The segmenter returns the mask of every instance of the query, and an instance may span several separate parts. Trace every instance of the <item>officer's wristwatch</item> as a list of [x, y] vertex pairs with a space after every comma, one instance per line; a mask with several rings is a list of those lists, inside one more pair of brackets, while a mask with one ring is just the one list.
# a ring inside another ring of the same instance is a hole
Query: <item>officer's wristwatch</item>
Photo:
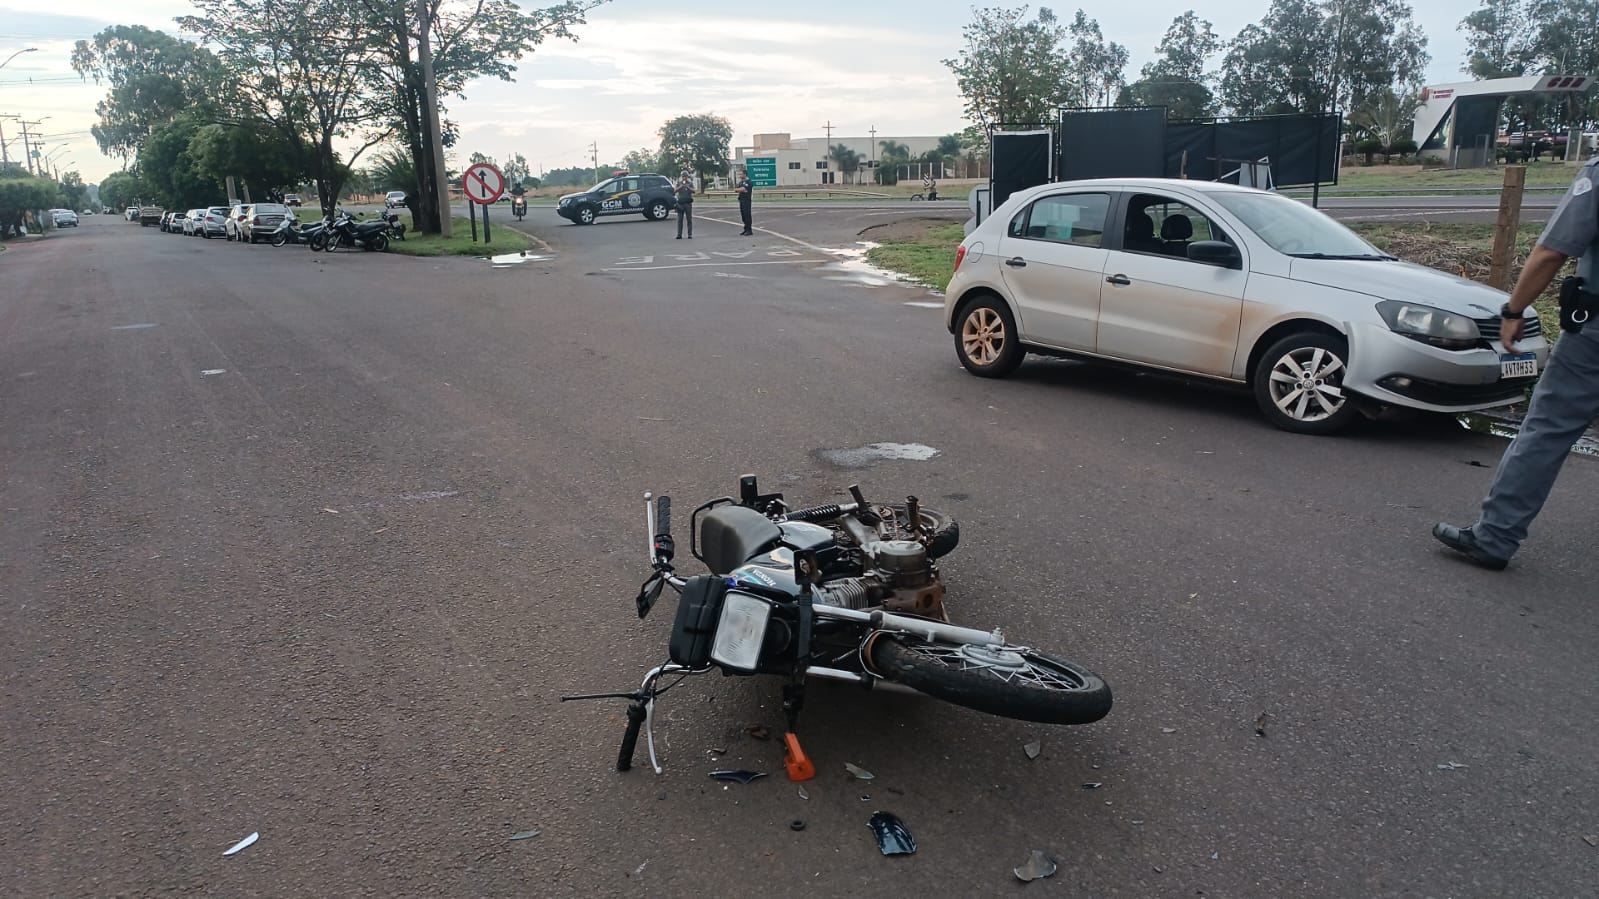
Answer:
[[1512, 310], [1508, 302], [1501, 307], [1499, 314], [1500, 319], [1513, 320], [1518, 320], [1523, 318], [1523, 313]]

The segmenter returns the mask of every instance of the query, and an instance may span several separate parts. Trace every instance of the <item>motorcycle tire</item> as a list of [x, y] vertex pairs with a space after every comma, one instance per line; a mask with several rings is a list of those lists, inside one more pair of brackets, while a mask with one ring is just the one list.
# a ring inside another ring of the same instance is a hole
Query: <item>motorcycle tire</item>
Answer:
[[287, 236], [281, 234], [273, 237], [271, 243], [273, 247], [283, 247], [287, 242]]
[[309, 241], [309, 247], [314, 252], [321, 252], [325, 249], [324, 236], [320, 233], [312, 235]]
[[997, 652], [985, 648], [925, 641], [905, 635], [879, 633], [868, 643], [868, 660], [873, 671], [886, 679], [957, 705], [1006, 718], [1051, 724], [1087, 724], [1102, 719], [1112, 708], [1112, 694], [1103, 679], [1079, 666], [1029, 649], [1010, 648]]
[[326, 252], [332, 253], [337, 251], [340, 247], [342, 243], [342, 238], [337, 235], [333, 235], [323, 242]]
[[[960, 532], [958, 523], [947, 514], [923, 507], [919, 509], [923, 533], [929, 534], [928, 549], [929, 558], [936, 559], [946, 555], [955, 549], [959, 542]], [[889, 539], [909, 540], [914, 538], [908, 528], [902, 524], [908, 520], [908, 508], [902, 504], [879, 504], [874, 507], [881, 518], [888, 519], [891, 514], [899, 524], [890, 533]]]
[[383, 252], [387, 250], [388, 246], [388, 238], [380, 234], [373, 237], [368, 245], [369, 249], [376, 252]]

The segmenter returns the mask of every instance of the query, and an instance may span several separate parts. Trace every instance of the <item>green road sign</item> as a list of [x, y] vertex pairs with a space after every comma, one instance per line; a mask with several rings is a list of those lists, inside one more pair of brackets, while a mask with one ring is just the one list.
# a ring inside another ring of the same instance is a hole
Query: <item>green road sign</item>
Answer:
[[742, 160], [748, 177], [753, 187], [777, 187], [777, 159], [773, 157], [751, 157]]

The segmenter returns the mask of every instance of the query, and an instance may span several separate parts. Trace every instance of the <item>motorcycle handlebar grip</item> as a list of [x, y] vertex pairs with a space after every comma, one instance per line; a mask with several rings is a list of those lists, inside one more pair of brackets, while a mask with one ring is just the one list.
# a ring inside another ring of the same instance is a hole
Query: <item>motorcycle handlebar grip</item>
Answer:
[[657, 497], [656, 506], [657, 528], [658, 534], [670, 535], [671, 531], [670, 522], [670, 497], [662, 495]]
[[636, 700], [629, 704], [627, 714], [628, 722], [619, 751], [616, 768], [620, 772], [630, 771], [638, 738], [646, 716], [647, 710], [643, 702]]

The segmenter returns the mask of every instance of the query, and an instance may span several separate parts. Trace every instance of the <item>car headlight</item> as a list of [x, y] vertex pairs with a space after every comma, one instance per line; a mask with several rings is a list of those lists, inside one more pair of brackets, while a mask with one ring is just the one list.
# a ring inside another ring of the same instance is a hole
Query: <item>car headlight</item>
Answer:
[[568, 206], [571, 202], [571, 198], [567, 197], [563, 197], [558, 201], [558, 206], [563, 207]]
[[1423, 343], [1449, 349], [1464, 349], [1476, 346], [1481, 334], [1476, 322], [1469, 317], [1434, 307], [1401, 301], [1384, 301], [1377, 304], [1376, 309], [1393, 331]]

